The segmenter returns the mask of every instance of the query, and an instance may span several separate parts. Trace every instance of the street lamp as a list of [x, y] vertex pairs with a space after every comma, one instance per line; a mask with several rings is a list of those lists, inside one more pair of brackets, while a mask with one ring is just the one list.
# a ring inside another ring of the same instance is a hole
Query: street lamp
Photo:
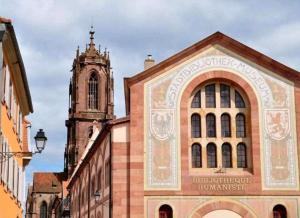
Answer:
[[44, 150], [47, 139], [47, 137], [46, 137], [44, 132], [43, 129], [39, 129], [39, 130], [34, 138], [35, 139], [36, 147], [38, 152], [36, 153], [41, 153], [42, 151], [43, 150]]
[[47, 138], [44, 133], [43, 129], [39, 129], [39, 130], [34, 138], [35, 140], [36, 147], [37, 151], [31, 152], [22, 152], [24, 151], [16, 152], [10, 152], [4, 151], [6, 152], [0, 152], [0, 162], [1, 162], [14, 156], [17, 157], [30, 157], [35, 154], [37, 153], [41, 153], [44, 149], [46, 144]]
[[99, 191], [98, 190], [94, 193], [95, 201], [98, 203], [100, 200], [101, 195]]

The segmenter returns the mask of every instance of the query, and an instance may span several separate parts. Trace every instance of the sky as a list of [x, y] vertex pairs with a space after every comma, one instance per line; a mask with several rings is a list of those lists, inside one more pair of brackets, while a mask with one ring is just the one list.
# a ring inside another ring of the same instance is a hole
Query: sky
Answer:
[[274, 1], [253, 0], [249, 1], [231, 0], [172, 0], [73, 0], [0, 0], [0, 16], [12, 19], [21, 52], [25, 66], [33, 103], [34, 111], [28, 118], [32, 123], [31, 134], [31, 143], [34, 147], [33, 138], [39, 128], [43, 128], [48, 138], [46, 147], [42, 154], [35, 155], [27, 168], [27, 183], [31, 180], [32, 172], [39, 171], [63, 171], [63, 155], [66, 142], [66, 133], [65, 122], [67, 118], [68, 102], [68, 86], [71, 75], [71, 69], [77, 46], [83, 51], [89, 40], [90, 25], [94, 25], [96, 45], [100, 44], [102, 51], [106, 48], [110, 51], [111, 63], [113, 68], [115, 83], [115, 114], [119, 117], [125, 116], [123, 78], [133, 76], [143, 70], [143, 62], [147, 55], [151, 54], [157, 63], [214, 33], [219, 31], [292, 68], [300, 71], [300, 1], [296, 0]]

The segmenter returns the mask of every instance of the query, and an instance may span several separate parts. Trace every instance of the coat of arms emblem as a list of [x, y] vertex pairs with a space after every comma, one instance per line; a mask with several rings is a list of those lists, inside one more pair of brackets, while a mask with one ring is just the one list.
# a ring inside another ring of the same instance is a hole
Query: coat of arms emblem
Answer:
[[288, 135], [290, 131], [290, 127], [289, 110], [287, 109], [266, 109], [265, 112], [265, 122], [266, 130], [268, 134], [271, 138], [275, 140], [279, 140], [283, 139]]
[[172, 136], [174, 129], [174, 111], [170, 109], [152, 109], [151, 114], [150, 127], [152, 135], [156, 138], [160, 140], [164, 140], [170, 137], [171, 134]]

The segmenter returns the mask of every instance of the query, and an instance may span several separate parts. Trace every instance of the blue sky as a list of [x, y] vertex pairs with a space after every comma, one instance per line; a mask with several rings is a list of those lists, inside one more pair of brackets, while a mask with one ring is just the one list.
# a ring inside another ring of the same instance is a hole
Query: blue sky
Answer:
[[28, 183], [33, 171], [63, 171], [63, 153], [66, 141], [66, 130], [64, 123], [67, 117], [68, 101], [68, 84], [71, 75], [70, 71], [77, 46], [82, 50], [89, 41], [90, 24], [94, 24], [96, 44], [100, 44], [103, 50], [106, 46], [109, 50], [115, 79], [115, 112], [118, 117], [124, 116], [123, 77], [128, 77], [143, 71], [143, 62], [147, 54], [152, 54], [157, 63], [217, 31], [221, 32], [251, 47], [296, 70], [300, 70], [300, 1], [269, 1], [195, 0], [183, 1], [175, 0], [171, 1], [157, 0], [124, 0], [120, 1], [106, 0], [21, 0], [0, 0], [0, 15], [12, 19], [27, 73], [34, 107], [34, 113], [28, 117], [32, 123], [31, 138], [41, 128], [45, 129], [48, 139], [47, 146], [43, 153], [34, 157], [27, 169]]

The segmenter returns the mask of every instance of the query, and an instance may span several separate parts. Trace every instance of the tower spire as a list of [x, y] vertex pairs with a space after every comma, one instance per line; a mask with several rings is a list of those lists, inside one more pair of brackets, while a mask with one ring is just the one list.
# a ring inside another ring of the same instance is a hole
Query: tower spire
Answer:
[[93, 29], [93, 24], [91, 27], [90, 33], [89, 31], [90, 35], [90, 42], [89, 46], [92, 47], [94, 47], [95, 46], [94, 41], [94, 35], [95, 31]]

